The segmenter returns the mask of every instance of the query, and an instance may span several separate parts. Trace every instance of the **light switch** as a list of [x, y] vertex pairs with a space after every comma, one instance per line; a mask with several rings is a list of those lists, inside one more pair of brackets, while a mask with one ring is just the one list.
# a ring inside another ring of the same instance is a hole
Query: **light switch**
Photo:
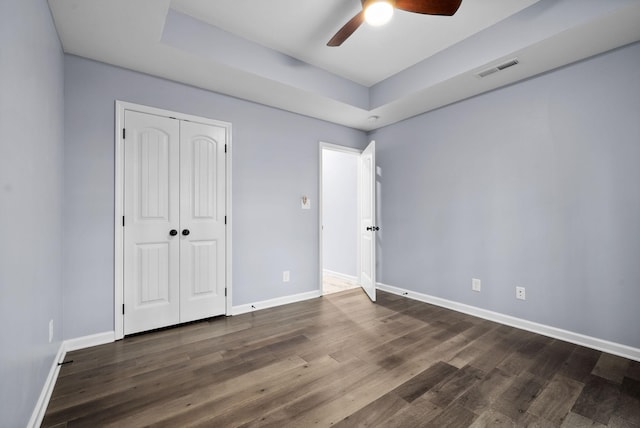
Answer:
[[304, 209], [309, 210], [311, 207], [310, 203], [310, 199], [306, 196], [303, 196], [301, 199], [301, 208]]

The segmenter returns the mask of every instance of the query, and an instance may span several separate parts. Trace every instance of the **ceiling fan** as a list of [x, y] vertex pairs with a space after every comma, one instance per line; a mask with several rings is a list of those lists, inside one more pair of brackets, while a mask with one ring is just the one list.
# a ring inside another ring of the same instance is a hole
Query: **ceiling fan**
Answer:
[[394, 8], [411, 12], [423, 14], [452, 16], [458, 9], [463, 0], [362, 0], [362, 10], [347, 22], [328, 42], [326, 46], [340, 46], [346, 39], [352, 35], [355, 31], [365, 20], [372, 25], [381, 25], [387, 22], [391, 17]]

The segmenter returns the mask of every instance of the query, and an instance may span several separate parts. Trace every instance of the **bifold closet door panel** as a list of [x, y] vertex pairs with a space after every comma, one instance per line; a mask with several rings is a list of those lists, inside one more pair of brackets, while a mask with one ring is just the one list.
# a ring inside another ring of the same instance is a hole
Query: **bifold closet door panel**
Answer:
[[180, 247], [180, 321], [185, 322], [223, 314], [226, 310], [225, 287], [225, 250], [226, 228], [225, 223], [226, 183], [225, 158], [226, 128], [184, 121], [181, 122], [180, 213], [181, 224]]
[[172, 235], [171, 231], [180, 228], [179, 212], [180, 208], [179, 163], [180, 138], [179, 121], [163, 117], [126, 110], [125, 117], [124, 208], [125, 225], [124, 230], [124, 333], [128, 334], [176, 324], [180, 321], [180, 284], [179, 259], [180, 243], [178, 235]]

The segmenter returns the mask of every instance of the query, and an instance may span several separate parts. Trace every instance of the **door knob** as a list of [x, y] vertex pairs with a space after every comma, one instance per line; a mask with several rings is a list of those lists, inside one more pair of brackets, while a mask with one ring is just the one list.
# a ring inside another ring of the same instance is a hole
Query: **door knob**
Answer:
[[370, 226], [365, 229], [368, 231], [378, 231], [380, 228], [376, 226]]
[[169, 233], [170, 235], [171, 236], [176, 236], [178, 234], [177, 230], [173, 229], [172, 230], [171, 229]]
[[191, 232], [187, 229], [185, 229], [182, 231], [182, 235], [184, 236], [188, 236], [190, 233]]

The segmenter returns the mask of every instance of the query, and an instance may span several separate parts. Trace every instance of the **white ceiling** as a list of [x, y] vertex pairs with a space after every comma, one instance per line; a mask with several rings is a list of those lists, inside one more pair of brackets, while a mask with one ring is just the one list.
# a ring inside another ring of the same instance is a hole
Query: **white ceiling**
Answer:
[[539, 1], [537, 0], [464, 0], [456, 14], [450, 17], [424, 15], [397, 10], [389, 23], [382, 27], [373, 27], [365, 23], [340, 47], [327, 47], [326, 43], [348, 20], [361, 10], [361, 0], [244, 0], [222, 1], [198, 0], [172, 0], [171, 7], [176, 10], [259, 44], [284, 53], [368, 87], [397, 73]]
[[[361, 8], [358, 0], [48, 0], [65, 52], [363, 130], [371, 130], [626, 44], [640, 40], [640, 0], [465, 0], [454, 17], [435, 17], [397, 11], [388, 26], [373, 28], [364, 23], [341, 47], [326, 47], [326, 41]], [[482, 79], [476, 76], [477, 72], [511, 58], [518, 58], [518, 65]], [[380, 116], [374, 123], [369, 116]]]

